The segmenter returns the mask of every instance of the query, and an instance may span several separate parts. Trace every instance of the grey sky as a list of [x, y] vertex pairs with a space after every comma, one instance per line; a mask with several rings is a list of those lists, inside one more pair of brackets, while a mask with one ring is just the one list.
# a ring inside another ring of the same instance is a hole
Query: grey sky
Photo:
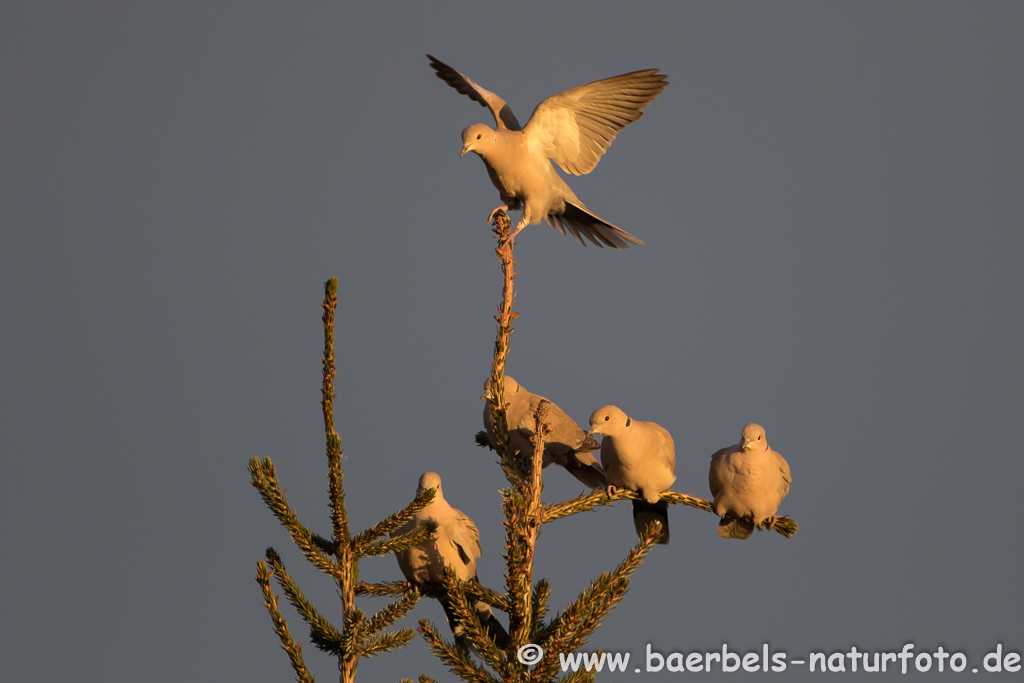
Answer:
[[[292, 680], [254, 581], [256, 563], [273, 544], [325, 613], [338, 603], [329, 580], [308, 569], [248, 482], [247, 459], [270, 456], [304, 522], [326, 533], [326, 482], [319, 400], [322, 282], [339, 277], [337, 423], [344, 441], [351, 520], [361, 529], [410, 501], [423, 470], [440, 472], [448, 501], [476, 519], [483, 540], [482, 581], [501, 589], [500, 469], [474, 443], [501, 281], [485, 216], [499, 201], [478, 158], [458, 158], [464, 125], [490, 121], [485, 110], [435, 79], [423, 54], [430, 52], [505, 98], [523, 122], [541, 99], [575, 85], [637, 69], [660, 67], [672, 84], [617, 140], [592, 174], [568, 181], [589, 209], [647, 242], [626, 252], [586, 248], [542, 225], [524, 229], [517, 244], [519, 309], [508, 372], [580, 421], [608, 402], [671, 430], [677, 446], [677, 490], [706, 497], [708, 457], [756, 420], [793, 468], [793, 489], [780, 510], [802, 524], [793, 541], [763, 533], [744, 543], [721, 540], [712, 515], [673, 506], [671, 546], [656, 549], [591, 645], [614, 651], [760, 650], [762, 642], [795, 658], [810, 651], [962, 650], [974, 667], [996, 645], [1022, 652], [1021, 524], [1024, 247], [1024, 6], [1014, 2], [702, 3], [518, 3], [514, 12], [498, 6], [355, 3], [19, 3], [0, 7], [0, 409], [2, 578], [0, 679], [12, 681]], [[552, 580], [556, 610], [575, 597], [591, 577], [616, 565], [635, 539], [627, 504], [545, 526], [539, 545], [536, 576]], [[402, 652], [362, 663], [360, 681], [390, 681], [424, 672], [450, 679], [418, 638]], [[562, 471], [549, 472], [545, 499], [574, 497], [580, 486]], [[400, 579], [393, 557], [363, 562], [367, 578]], [[321, 681], [337, 676], [331, 661], [307, 644], [307, 658]], [[436, 604], [424, 602], [402, 625], [444, 618]], [[817, 679], [792, 668], [785, 675], [733, 674], [736, 678]], [[665, 672], [612, 680], [678, 680]]]

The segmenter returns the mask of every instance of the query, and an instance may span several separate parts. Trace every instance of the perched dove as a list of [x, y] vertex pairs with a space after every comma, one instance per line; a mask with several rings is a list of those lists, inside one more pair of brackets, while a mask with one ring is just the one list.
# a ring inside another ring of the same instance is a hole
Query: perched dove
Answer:
[[509, 240], [527, 225], [545, 220], [564, 235], [567, 231], [586, 247], [583, 236], [596, 245], [623, 249], [642, 241], [590, 212], [550, 164], [550, 158], [566, 172], [578, 175], [589, 173], [597, 164], [620, 130], [641, 117], [643, 111], [668, 85], [667, 77], [654, 69], [633, 72], [576, 87], [548, 98], [537, 106], [525, 127], [521, 127], [506, 103], [495, 94], [481, 87], [466, 76], [427, 54], [436, 75], [459, 92], [489, 108], [496, 121], [496, 130], [484, 124], [474, 124], [464, 130], [462, 155], [473, 151], [481, 157], [504, 205], [491, 212], [510, 208], [524, 211]]
[[789, 465], [783, 457], [768, 446], [763, 426], [751, 423], [743, 427], [740, 443], [718, 451], [711, 456], [709, 483], [714, 500], [713, 511], [722, 518], [718, 527], [719, 534], [724, 538], [746, 539], [750, 536], [755, 526], [765, 520], [774, 525], [776, 511], [787, 494], [792, 480]]
[[669, 489], [676, 479], [674, 442], [669, 432], [656, 423], [633, 420], [617, 407], [609, 405], [596, 410], [590, 417], [590, 434], [602, 434], [601, 457], [610, 496], [618, 486], [637, 492], [644, 500], [633, 500], [634, 526], [641, 537], [647, 525], [656, 519], [662, 523], [663, 532], [659, 544], [669, 544], [668, 503], [660, 499], [660, 494]]
[[[443, 496], [440, 476], [433, 472], [426, 472], [419, 478], [417, 495], [428, 489], [435, 489], [434, 499], [410, 521], [393, 532], [392, 536], [410, 532], [433, 521], [438, 525], [434, 536], [424, 543], [395, 553], [400, 569], [408, 581], [433, 590], [440, 590], [445, 565], [451, 567], [459, 580], [468, 581], [476, 579], [476, 561], [481, 555], [478, 529], [470, 518], [460, 511], [450, 506]], [[479, 601], [473, 606], [480, 621], [500, 649], [507, 648], [509, 636], [486, 603]], [[447, 598], [438, 598], [457, 642], [464, 642], [463, 627], [457, 621]]]
[[[535, 415], [542, 400], [548, 402], [547, 421], [553, 430], [546, 436], [542, 468], [554, 463], [564, 468], [585, 486], [591, 489], [602, 488], [606, 485], [604, 471], [592, 453], [601, 445], [555, 404], [541, 396], [529, 392], [511, 377], [505, 374], [504, 385], [507, 420], [510, 444], [514, 451], [519, 451], [523, 457], [529, 457], [532, 452], [531, 440], [535, 424]], [[489, 377], [484, 385], [484, 392], [480, 399], [486, 399], [483, 415], [485, 431], [477, 434], [477, 444], [495, 449], [495, 442], [490, 403], [495, 399]]]

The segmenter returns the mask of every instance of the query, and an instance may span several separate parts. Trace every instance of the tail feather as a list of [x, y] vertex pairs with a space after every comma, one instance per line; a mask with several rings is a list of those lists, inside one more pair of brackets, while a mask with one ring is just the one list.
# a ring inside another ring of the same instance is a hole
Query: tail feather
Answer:
[[477, 602], [475, 606], [475, 610], [482, 625], [490, 637], [494, 642], [498, 649], [503, 650], [507, 650], [510, 640], [509, 634], [500, 622], [496, 618], [490, 606], [482, 602]]
[[642, 245], [643, 241], [631, 234], [609, 223], [581, 206], [566, 201], [564, 213], [560, 214], [549, 214], [547, 218], [548, 224], [563, 234], [570, 234], [578, 240], [582, 245], [587, 246], [582, 237], [585, 237], [598, 247], [608, 246], [617, 249], [626, 249], [633, 245]]
[[480, 431], [475, 434], [475, 442], [478, 447], [487, 447], [494, 451], [494, 449], [491, 443], [489, 435], [486, 431]]
[[754, 525], [751, 521], [727, 516], [721, 519], [718, 526], [718, 532], [722, 538], [744, 540], [749, 538], [753, 531]]
[[637, 534], [642, 537], [647, 526], [654, 521], [659, 521], [662, 526], [662, 534], [657, 544], [665, 545], [669, 544], [668, 501], [661, 500], [653, 504], [639, 500], [632, 500], [633, 508], [634, 524]]

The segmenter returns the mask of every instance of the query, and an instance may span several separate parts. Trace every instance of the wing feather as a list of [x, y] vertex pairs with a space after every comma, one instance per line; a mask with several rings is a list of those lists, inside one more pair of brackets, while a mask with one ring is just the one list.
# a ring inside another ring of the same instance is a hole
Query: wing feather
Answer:
[[625, 74], [575, 87], [546, 99], [535, 109], [523, 131], [534, 145], [538, 146], [548, 158], [552, 159], [566, 172], [578, 175], [590, 172], [597, 164], [620, 130], [642, 117], [642, 110], [660, 94], [668, 84], [667, 77], [655, 68]]
[[428, 54], [427, 56], [433, 69], [438, 77], [458, 92], [467, 96], [471, 99], [490, 109], [495, 119], [497, 127], [519, 132], [521, 127], [511, 110], [504, 100], [494, 93], [487, 90], [478, 85], [467, 76]]

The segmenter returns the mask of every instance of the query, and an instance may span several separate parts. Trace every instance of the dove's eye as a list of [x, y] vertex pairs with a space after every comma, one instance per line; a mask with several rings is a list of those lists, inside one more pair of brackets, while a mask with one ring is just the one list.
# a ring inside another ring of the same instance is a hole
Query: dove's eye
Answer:
[[604, 419], [606, 420], [604, 421], [608, 421], [610, 420], [610, 416], [606, 416]]
[[482, 138], [482, 134], [478, 134], [477, 138], [478, 140]]

